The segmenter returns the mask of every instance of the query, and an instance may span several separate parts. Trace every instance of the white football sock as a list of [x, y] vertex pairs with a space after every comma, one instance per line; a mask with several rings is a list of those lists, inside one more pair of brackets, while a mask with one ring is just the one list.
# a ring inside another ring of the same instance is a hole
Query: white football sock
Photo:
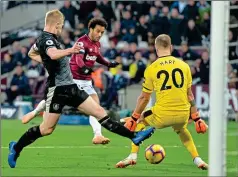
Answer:
[[137, 153], [132, 153], [127, 157], [130, 159], [136, 160], [137, 158]]
[[95, 117], [91, 116], [89, 118], [90, 125], [92, 126], [94, 134], [94, 136], [102, 136], [101, 129], [101, 125]]
[[199, 165], [202, 161], [203, 162], [201, 158], [200, 157], [196, 157], [193, 161], [195, 165]]
[[45, 100], [42, 100], [33, 111], [35, 114], [35, 116], [39, 114], [41, 112], [45, 110], [46, 106]]

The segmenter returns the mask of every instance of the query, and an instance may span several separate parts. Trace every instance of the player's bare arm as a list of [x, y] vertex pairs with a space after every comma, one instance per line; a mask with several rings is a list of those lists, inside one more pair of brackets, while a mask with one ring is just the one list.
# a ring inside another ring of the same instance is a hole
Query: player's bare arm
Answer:
[[42, 63], [42, 59], [38, 51], [37, 50], [36, 45], [35, 47], [35, 43], [31, 48], [29, 52], [28, 51], [28, 56], [33, 60], [38, 61], [36, 62]]
[[151, 93], [143, 92], [142, 90], [142, 92], [138, 98], [137, 100], [137, 104], [135, 109], [134, 112], [138, 113], [136, 114], [141, 114], [143, 112], [149, 101], [151, 96]]
[[137, 100], [137, 104], [135, 109], [130, 119], [126, 120], [125, 127], [127, 127], [129, 130], [134, 131], [136, 127], [137, 123], [137, 122], [141, 117], [141, 115], [148, 103], [150, 99], [150, 97], [154, 89], [153, 80], [151, 77], [151, 67], [149, 67], [145, 70], [144, 75], [144, 81], [142, 85], [143, 87], [143, 89], [140, 95]]
[[191, 118], [194, 120], [197, 133], [205, 133], [207, 131], [208, 127], [206, 123], [200, 118], [200, 115], [197, 109], [193, 93], [192, 92], [191, 88], [188, 88], [188, 89], [187, 93], [188, 97], [191, 107], [190, 109], [191, 113]]
[[190, 110], [191, 108], [191, 114], [199, 112], [198, 111], [196, 105], [194, 96], [190, 87], [188, 90], [188, 96], [189, 102], [191, 106]]
[[129, 129], [129, 130], [134, 131], [136, 127], [137, 123], [137, 121], [140, 121], [144, 118], [142, 117], [141, 116], [142, 112], [143, 112], [147, 105], [150, 99], [151, 95], [151, 93], [149, 93], [142, 91], [140, 95], [137, 100], [137, 104], [135, 109], [131, 117], [132, 118], [127, 119], [125, 125], [123, 125]]

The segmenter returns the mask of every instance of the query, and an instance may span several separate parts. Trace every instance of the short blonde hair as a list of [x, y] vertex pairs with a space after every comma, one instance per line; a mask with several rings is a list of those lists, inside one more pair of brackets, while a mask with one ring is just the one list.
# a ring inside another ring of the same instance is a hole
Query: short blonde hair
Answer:
[[64, 15], [57, 9], [53, 9], [55, 10], [51, 10], [46, 13], [45, 20], [45, 25], [48, 25], [56, 23], [60, 21], [60, 20], [64, 21]]
[[162, 34], [158, 36], [157, 37], [155, 40], [155, 46], [158, 48], [169, 48], [171, 45], [171, 40], [170, 36], [169, 36], [165, 34]]

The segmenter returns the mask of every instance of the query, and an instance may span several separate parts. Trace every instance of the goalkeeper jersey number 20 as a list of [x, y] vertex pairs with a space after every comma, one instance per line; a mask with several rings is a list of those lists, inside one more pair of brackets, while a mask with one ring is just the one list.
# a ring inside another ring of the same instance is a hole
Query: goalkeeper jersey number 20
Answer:
[[172, 56], [165, 56], [159, 58], [149, 66], [147, 68], [144, 74], [143, 91], [149, 93], [156, 92], [156, 102], [153, 109], [155, 114], [162, 114], [160, 113], [171, 115], [182, 113], [190, 111], [190, 104], [188, 100], [187, 93], [188, 88], [190, 88], [192, 84], [192, 80], [190, 68], [185, 62]]

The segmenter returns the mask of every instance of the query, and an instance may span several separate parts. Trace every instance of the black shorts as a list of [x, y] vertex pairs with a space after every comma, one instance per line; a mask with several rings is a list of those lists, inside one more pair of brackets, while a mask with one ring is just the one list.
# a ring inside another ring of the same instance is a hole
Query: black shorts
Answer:
[[47, 88], [46, 105], [46, 112], [53, 113], [61, 113], [64, 106], [69, 106], [77, 108], [80, 104], [84, 102], [89, 96], [84, 90], [80, 90], [76, 84], [71, 84], [73, 85], [65, 85], [61, 86], [49, 87]]

